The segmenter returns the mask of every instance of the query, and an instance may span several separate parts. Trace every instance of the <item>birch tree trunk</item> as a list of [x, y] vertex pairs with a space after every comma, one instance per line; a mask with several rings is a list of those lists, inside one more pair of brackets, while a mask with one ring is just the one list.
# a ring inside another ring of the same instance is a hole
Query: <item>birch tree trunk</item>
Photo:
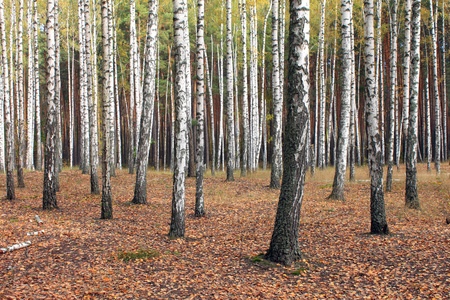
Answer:
[[249, 130], [248, 107], [248, 94], [247, 61], [247, 19], [246, 4], [246, 0], [239, 0], [240, 8], [241, 26], [242, 48], [243, 59], [242, 76], [242, 90], [243, 88], [242, 97], [242, 104], [243, 126], [243, 136], [242, 157], [241, 172], [241, 176], [246, 176], [248, 163], [249, 143]]
[[204, 101], [204, 57], [205, 50], [204, 33], [204, 0], [199, 0], [198, 3], [197, 37], [197, 113], [196, 117], [197, 121], [197, 145], [196, 154], [197, 158], [196, 179], [196, 191], [195, 214], [196, 217], [200, 217], [205, 215], [203, 185], [204, 161], [203, 162], [204, 154], [204, 109], [203, 105]]
[[320, 103], [319, 122], [320, 126], [319, 130], [318, 157], [318, 167], [323, 169], [325, 166], [325, 128], [326, 90], [326, 86], [324, 70], [324, 59], [325, 61], [324, 52], [324, 45], [325, 23], [325, 14], [326, 0], [321, 0], [321, 17], [319, 38], [320, 66], [320, 88], [318, 92], [320, 93]]
[[262, 61], [261, 66], [262, 64], [261, 85], [261, 120], [262, 132], [263, 154], [263, 170], [266, 170], [267, 166], [267, 126], [266, 122], [267, 116], [265, 90], [265, 79], [266, 75], [265, 71], [266, 37], [266, 33], [267, 23], [270, 13], [272, 9], [272, 2], [268, 5], [270, 5], [264, 20], [263, 38], [262, 55]]
[[[214, 127], [215, 129], [214, 122], [214, 107], [212, 89], [213, 77], [209, 70], [207, 52], [205, 50], [205, 61], [208, 83], [208, 87], [209, 101], [210, 109], [211, 131], [211, 143], [212, 145], [211, 150], [212, 148], [211, 172], [214, 177], [215, 174], [215, 167], [216, 151], [215, 132]], [[211, 72], [213, 72], [213, 50], [214, 48], [212, 43], [211, 46], [211, 51], [212, 55], [211, 60]], [[213, 40], [211, 35], [211, 42]]]
[[442, 62], [443, 66], [442, 70], [443, 86], [443, 95], [442, 99], [443, 107], [443, 124], [442, 122], [443, 130], [443, 144], [444, 160], [448, 160], [448, 142], [447, 137], [448, 139], [447, 132], [447, 97], [446, 74], [446, 47], [445, 24], [445, 0], [442, 3], [442, 54], [443, 52], [442, 58]]
[[[137, 41], [136, 34], [135, 11], [135, 0], [130, 0], [130, 82], [129, 115], [130, 120], [129, 122], [131, 126], [129, 128], [129, 156], [128, 160], [129, 174], [134, 174], [135, 152], [137, 149], [135, 141], [134, 130], [137, 126], [134, 119], [135, 109], [135, 104], [137, 92], [136, 81], [135, 77], [136, 75], [137, 62], [136, 59], [136, 45]], [[137, 129], [136, 132], [137, 135]]]
[[[238, 52], [236, 43], [233, 43], [233, 74], [235, 93], [234, 99], [235, 113], [235, 123], [234, 127], [235, 131], [235, 143], [236, 147], [235, 158], [235, 169], [240, 169], [240, 135], [239, 100], [239, 96], [238, 89], [239, 91], [238, 76], [238, 69], [237, 60]], [[207, 116], [205, 113], [205, 119], [204, 123], [207, 124], [206, 118]], [[206, 141], [204, 145], [209, 145]], [[205, 133], [209, 132], [206, 129]]]
[[235, 146], [234, 123], [234, 112], [233, 79], [233, 69], [232, 52], [231, 13], [231, 0], [227, 0], [226, 4], [227, 16], [227, 147], [228, 151], [227, 160], [227, 181], [234, 181], [234, 176], [233, 176], [235, 161]]
[[[427, 74], [425, 80], [425, 87], [426, 111], [427, 133], [427, 172], [431, 172], [432, 151], [431, 140], [431, 113], [429, 91], [429, 80], [428, 78], [430, 73], [429, 71], [428, 62], [426, 59], [427, 70]], [[426, 56], [427, 58], [427, 53]]]
[[390, 0], [391, 20], [391, 32], [390, 71], [390, 91], [389, 124], [388, 167], [386, 183], [386, 191], [390, 192], [392, 188], [392, 181], [394, 158], [394, 151], [395, 129], [395, 106], [396, 100], [397, 78], [397, 14], [398, 4], [397, 0]]
[[[288, 78], [287, 113], [285, 136], [285, 142], [283, 146], [283, 156], [284, 162], [283, 179], [272, 238], [266, 258], [272, 261], [289, 265], [301, 256], [298, 240], [298, 235], [301, 207], [303, 199], [303, 191], [305, 180], [305, 175], [308, 164], [307, 155], [307, 148], [309, 144], [307, 137], [309, 114], [309, 0], [291, 0], [290, 5], [289, 58], [288, 63]], [[275, 4], [272, 9], [277, 10]]]
[[89, 115], [87, 95], [87, 73], [86, 71], [87, 67], [85, 58], [86, 54], [85, 49], [86, 51], [85, 26], [86, 22], [85, 21], [84, 4], [83, 0], [79, 0], [78, 4], [79, 8], [79, 24], [80, 66], [80, 100], [81, 144], [81, 162], [80, 166], [82, 169], [82, 174], [89, 174], [90, 158], [90, 152], [89, 123]]
[[381, 150], [381, 145], [378, 122], [378, 100], [376, 90], [375, 54], [374, 35], [374, 7], [373, 0], [364, 0], [364, 12], [365, 20], [364, 24], [365, 40], [365, 92], [366, 96], [365, 100], [367, 116], [368, 148], [369, 165], [371, 178], [371, 202], [370, 206], [371, 216], [371, 234], [388, 234], [389, 231], [386, 219], [383, 184], [383, 170]]
[[102, 40], [103, 58], [102, 67], [103, 71], [102, 86], [102, 117], [103, 121], [102, 126], [102, 189], [101, 212], [101, 219], [113, 219], [111, 184], [111, 167], [110, 160], [112, 154], [111, 151], [111, 141], [109, 129], [112, 119], [110, 105], [113, 105], [110, 81], [110, 61], [112, 54], [111, 47], [112, 37], [109, 36], [109, 22], [112, 14], [110, 1], [102, 0], [101, 5], [101, 12]]
[[56, 112], [56, 133], [55, 156], [55, 186], [57, 193], [60, 188], [59, 178], [59, 174], [62, 169], [62, 145], [61, 122], [61, 82], [60, 75], [61, 71], [60, 64], [60, 37], [59, 33], [60, 29], [59, 24], [59, 1], [57, 0], [55, 3], [55, 52], [56, 56], [55, 67], [55, 81], [56, 79], [55, 86]]
[[90, 169], [90, 176], [91, 194], [100, 194], [98, 178], [98, 155], [96, 127], [97, 122], [96, 113], [94, 106], [98, 105], [94, 103], [93, 90], [93, 75], [91, 59], [91, 42], [90, 11], [89, 0], [84, 0], [85, 28], [85, 57], [86, 61], [87, 83], [87, 96], [89, 116], [89, 126], [90, 148], [90, 162], [91, 160]]
[[23, 174], [24, 160], [25, 143], [25, 139], [24, 106], [24, 78], [23, 55], [23, 41], [24, 43], [23, 34], [23, 0], [19, 0], [19, 7], [18, 30], [18, 38], [17, 36], [18, 44], [18, 65], [17, 76], [18, 84], [17, 82], [18, 97], [17, 101], [18, 105], [17, 109], [18, 115], [18, 164], [17, 171], [18, 183], [18, 187], [21, 188], [25, 187]]
[[[405, 149], [406, 149], [409, 121], [409, 107], [410, 97], [409, 93], [410, 87], [410, 65], [411, 33], [411, 0], [405, 0], [405, 17], [404, 15], [405, 23], [405, 38], [404, 42], [403, 71], [403, 101], [402, 122], [403, 132], [405, 139]], [[401, 146], [401, 138], [399, 144]], [[404, 159], [406, 163], [406, 155]]]
[[349, 127], [351, 104], [351, 72], [352, 60], [351, 56], [352, 52], [351, 45], [351, 31], [352, 9], [352, 0], [341, 0], [341, 25], [342, 47], [342, 59], [343, 63], [342, 80], [341, 100], [340, 123], [338, 136], [335, 173], [332, 192], [329, 198], [339, 200], [344, 200], [344, 190], [345, 176], [347, 164], [347, 151], [349, 140]]
[[186, 111], [187, 105], [187, 97], [186, 76], [188, 76], [186, 64], [188, 65], [186, 52], [188, 51], [184, 36], [185, 29], [188, 25], [186, 17], [187, 3], [183, 0], [173, 0], [173, 15], [174, 37], [175, 59], [175, 70], [176, 74], [175, 79], [175, 107], [176, 111], [175, 136], [175, 153], [173, 185], [172, 212], [169, 236], [175, 238], [184, 237], [185, 231], [185, 176], [186, 164], [187, 124], [187, 115]]
[[438, 83], [437, 50], [437, 38], [436, 25], [434, 21], [433, 4], [432, 6], [433, 1], [430, 0], [431, 25], [432, 45], [432, 59], [433, 73], [433, 77], [435, 108], [435, 168], [437, 173], [440, 173], [440, 167], [441, 145], [441, 121], [439, 89]]
[[34, 170], [34, 134], [35, 94], [35, 90], [34, 86], [35, 82], [34, 75], [34, 47], [33, 39], [32, 4], [31, 0], [27, 0], [27, 24], [28, 28], [27, 32], [28, 38], [28, 91], [27, 96], [28, 100], [27, 105], [27, 142], [26, 163], [27, 169]]
[[147, 24], [147, 30], [146, 47], [144, 71], [144, 87], [143, 108], [141, 118], [141, 128], [139, 142], [138, 154], [136, 164], [136, 180], [134, 196], [132, 203], [139, 204], [147, 204], [147, 169], [149, 154], [151, 143], [151, 137], [154, 109], [155, 84], [157, 57], [157, 44], [158, 22], [158, 0], [149, 0], [149, 14]]
[[35, 126], [34, 124], [36, 135], [36, 153], [35, 168], [40, 171], [42, 168], [42, 161], [41, 138], [41, 129], [40, 92], [39, 64], [39, 55], [38, 32], [38, 21], [37, 0], [33, 0], [33, 31], [34, 53], [34, 76], [35, 82], [34, 86], [35, 90]]
[[411, 32], [411, 75], [410, 98], [409, 123], [408, 127], [406, 171], [406, 184], [405, 203], [406, 207], [416, 209], [420, 208], [419, 200], [417, 190], [417, 152], [418, 115], [420, 67], [420, 47], [421, 1], [419, 0], [413, 0], [412, 7]]
[[382, 50], [382, 45], [381, 41], [382, 37], [381, 32], [381, 26], [382, 0], [377, 0], [377, 43], [376, 66], [376, 91], [377, 99], [379, 99], [380, 107], [379, 115], [380, 117], [380, 130], [381, 146], [382, 164], [384, 165], [385, 160], [384, 159], [385, 155], [384, 132], [384, 97], [383, 88], [384, 84], [383, 75]]
[[116, 110], [115, 108], [116, 116], [115, 115], [116, 136], [116, 145], [117, 155], [116, 164], [117, 168], [122, 169], [122, 153], [121, 130], [121, 118], [119, 98], [118, 76], [117, 63], [117, 58], [118, 54], [117, 47], [117, 41], [116, 22], [115, 17], [116, 17], [114, 5], [113, 6], [113, 54], [114, 78], [115, 96], [114, 98]]
[[280, 94], [280, 76], [279, 59], [278, 30], [279, 18], [278, 20], [279, 12], [279, 4], [278, 0], [272, 0], [272, 48], [273, 64], [272, 79], [273, 101], [273, 132], [272, 134], [273, 138], [272, 165], [270, 187], [276, 189], [280, 188], [282, 154], [281, 153], [281, 138], [282, 116], [282, 97]]
[[[4, 125], [5, 121], [4, 106], [4, 88], [3, 77], [3, 73], [0, 73], [0, 172], [5, 172], [5, 130]], [[0, 72], [3, 66], [0, 62]]]
[[6, 39], [6, 28], [4, 12], [4, 5], [3, 0], [0, 0], [0, 23], [2, 63], [2, 74], [4, 89], [4, 115], [5, 137], [5, 141], [6, 145], [5, 150], [6, 178], [6, 191], [7, 193], [6, 198], [9, 200], [15, 200], [15, 193], [14, 176], [13, 172], [14, 168], [14, 149], [13, 144], [14, 140], [13, 123], [13, 119], [11, 107], [12, 97], [11, 99], [10, 89], [9, 66], [7, 54]]
[[45, 131], [46, 137], [44, 152], [45, 157], [44, 170], [43, 201], [43, 210], [48, 209], [57, 208], [56, 188], [55, 183], [56, 163], [55, 159], [56, 155], [55, 151], [56, 137], [56, 118], [57, 120], [55, 87], [56, 83], [56, 72], [55, 29], [55, 14], [57, 11], [55, 0], [47, 0], [47, 21], [46, 25], [47, 37], [47, 81], [46, 86], [47, 98], [47, 114]]

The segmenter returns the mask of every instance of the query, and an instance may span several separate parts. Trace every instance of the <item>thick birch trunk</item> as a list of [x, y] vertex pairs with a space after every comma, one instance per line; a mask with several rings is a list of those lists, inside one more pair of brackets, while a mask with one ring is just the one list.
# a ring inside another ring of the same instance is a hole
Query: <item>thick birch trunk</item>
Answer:
[[[404, 15], [405, 23], [405, 32], [403, 64], [403, 94], [402, 127], [405, 140], [405, 149], [406, 149], [409, 121], [409, 108], [410, 96], [409, 92], [410, 88], [410, 60], [411, 38], [411, 0], [405, 0], [405, 17]], [[405, 155], [404, 159], [405, 163], [407, 159]], [[401, 138], [398, 144], [401, 145]]]
[[409, 118], [407, 142], [406, 178], [406, 182], [405, 205], [410, 208], [419, 209], [420, 207], [417, 189], [417, 164], [418, 116], [419, 91], [420, 55], [420, 46], [421, 0], [414, 0], [412, 6], [411, 33], [411, 76]]
[[57, 117], [56, 106], [56, 97], [55, 93], [56, 87], [56, 70], [55, 31], [55, 15], [57, 3], [53, 0], [47, 0], [47, 21], [46, 25], [47, 37], [47, 81], [46, 86], [47, 98], [47, 114], [45, 132], [46, 130], [46, 139], [44, 151], [45, 158], [44, 169], [43, 202], [43, 209], [48, 209], [57, 208], [57, 203], [55, 182], [56, 170], [55, 158], [56, 158], [55, 148], [57, 131], [56, 130], [56, 121]]
[[14, 168], [14, 146], [13, 118], [11, 106], [13, 99], [11, 98], [10, 89], [9, 66], [7, 54], [6, 41], [6, 27], [4, 13], [4, 5], [3, 0], [0, 0], [0, 31], [1, 35], [2, 71], [2, 77], [4, 80], [4, 110], [5, 141], [6, 145], [5, 150], [6, 178], [6, 191], [7, 193], [6, 198], [9, 200], [15, 200], [15, 190], [13, 170]]
[[333, 190], [329, 198], [339, 200], [344, 200], [344, 190], [345, 176], [347, 164], [347, 151], [349, 140], [349, 127], [351, 104], [351, 72], [352, 60], [351, 56], [352, 52], [351, 45], [351, 31], [352, 9], [352, 0], [341, 0], [341, 27], [343, 63], [341, 101], [340, 122], [337, 146], [336, 164], [335, 175], [333, 185]]
[[173, 10], [174, 14], [173, 18], [174, 34], [175, 62], [175, 80], [176, 84], [175, 89], [175, 106], [176, 112], [175, 135], [175, 157], [173, 181], [172, 213], [169, 236], [175, 238], [184, 237], [185, 231], [185, 179], [186, 161], [187, 127], [187, 97], [186, 76], [188, 76], [187, 69], [187, 46], [184, 38], [186, 27], [188, 24], [186, 17], [187, 3], [183, 0], [173, 0]]
[[[306, 155], [309, 144], [307, 137], [309, 114], [309, 0], [291, 0], [290, 5], [290, 15], [288, 77], [287, 113], [285, 137], [285, 142], [283, 146], [283, 157], [284, 161], [283, 178], [274, 229], [269, 249], [266, 255], [267, 259], [287, 265], [301, 257], [298, 239], [298, 234], [306, 171], [308, 164], [307, 155]], [[273, 9], [278, 9], [274, 4]]]
[[204, 62], [205, 44], [204, 39], [204, 0], [198, 0], [197, 41], [197, 113], [196, 117], [197, 121], [197, 145], [196, 154], [197, 158], [196, 177], [196, 191], [195, 214], [196, 218], [205, 215], [203, 185], [204, 161], [203, 162], [204, 154], [204, 100], [204, 96], [205, 92], [204, 87], [204, 73], [205, 75], [204, 67], [205, 63]]
[[378, 100], [376, 90], [375, 54], [374, 35], [374, 7], [373, 0], [366, 0], [364, 4], [365, 26], [364, 24], [365, 38], [365, 100], [367, 116], [367, 127], [369, 143], [368, 144], [369, 149], [368, 153], [371, 179], [371, 202], [370, 206], [371, 216], [371, 234], [388, 234], [389, 231], [386, 219], [383, 184], [383, 170], [381, 150], [381, 145], [378, 122]]
[[147, 169], [149, 154], [151, 143], [151, 137], [154, 109], [155, 87], [156, 68], [157, 58], [158, 9], [158, 0], [149, 0], [149, 14], [147, 24], [147, 30], [146, 47], [144, 71], [144, 87], [143, 108], [141, 118], [141, 129], [140, 133], [138, 153], [136, 164], [136, 179], [134, 197], [132, 202], [136, 204], [147, 204]]

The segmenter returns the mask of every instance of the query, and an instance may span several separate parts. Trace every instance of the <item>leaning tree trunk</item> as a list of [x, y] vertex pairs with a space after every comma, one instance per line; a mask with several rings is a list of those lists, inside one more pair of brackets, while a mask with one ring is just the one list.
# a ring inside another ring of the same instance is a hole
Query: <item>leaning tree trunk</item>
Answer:
[[300, 257], [300, 250], [298, 240], [298, 235], [301, 207], [303, 199], [303, 190], [305, 182], [305, 175], [308, 164], [307, 151], [309, 144], [307, 137], [309, 114], [309, 0], [290, 0], [290, 7], [289, 58], [288, 65], [287, 116], [285, 134], [285, 142], [283, 146], [283, 176], [281, 190], [271, 242], [266, 258], [272, 261], [288, 265]]
[[196, 191], [195, 214], [196, 217], [200, 217], [205, 215], [204, 203], [203, 182], [204, 164], [203, 160], [204, 156], [204, 101], [204, 64], [205, 43], [204, 40], [204, 0], [198, 0], [197, 41], [197, 116], [196, 114], [197, 121], [197, 145], [196, 154], [197, 158], [196, 179]]
[[18, 183], [18, 187], [21, 188], [25, 187], [24, 180], [23, 170], [24, 164], [25, 130], [24, 117], [24, 81], [23, 58], [23, 0], [19, 0], [19, 8], [18, 31], [18, 50], [18, 65], [17, 76], [18, 84], [17, 82], [18, 97], [17, 101], [18, 105], [17, 109], [18, 117], [18, 164], [17, 171]]
[[344, 200], [344, 186], [347, 163], [347, 151], [349, 140], [349, 127], [351, 104], [351, 83], [352, 77], [351, 72], [352, 60], [351, 56], [352, 52], [351, 45], [351, 31], [352, 7], [352, 0], [341, 0], [341, 13], [342, 17], [341, 26], [343, 65], [342, 78], [343, 82], [342, 83], [340, 121], [337, 146], [336, 165], [332, 192], [329, 198], [339, 200]]
[[440, 173], [440, 167], [441, 145], [441, 127], [440, 102], [438, 81], [437, 50], [437, 36], [436, 27], [434, 19], [432, 0], [430, 0], [431, 25], [432, 45], [432, 59], [433, 73], [433, 77], [435, 108], [435, 168], [437, 173]]
[[281, 144], [282, 116], [282, 97], [280, 94], [280, 78], [279, 57], [278, 32], [279, 0], [272, 0], [272, 51], [273, 63], [272, 80], [273, 102], [273, 127], [272, 132], [273, 138], [272, 161], [272, 165], [270, 187], [276, 189], [280, 188], [281, 171], [282, 167], [281, 165], [282, 161]]
[[157, 58], [158, 9], [159, 0], [149, 0], [149, 14], [147, 24], [147, 30], [146, 47], [144, 71], [144, 87], [143, 108], [141, 118], [140, 133], [138, 153], [136, 164], [136, 179], [134, 195], [132, 203], [139, 204], [147, 204], [147, 169], [149, 154], [151, 143], [151, 135], [153, 122], [155, 87], [156, 68]]
[[378, 104], [376, 81], [375, 62], [374, 29], [374, 7], [373, 0], [365, 0], [364, 5], [365, 26], [364, 24], [365, 40], [365, 100], [367, 116], [368, 150], [369, 164], [371, 179], [371, 202], [370, 206], [371, 216], [371, 234], [388, 234], [389, 231], [386, 219], [383, 184], [383, 170], [381, 149], [381, 143], [378, 122]]
[[14, 100], [11, 98], [10, 89], [9, 66], [7, 54], [5, 20], [4, 13], [4, 5], [3, 0], [0, 0], [0, 24], [2, 64], [2, 77], [4, 80], [4, 105], [5, 113], [4, 118], [6, 151], [5, 153], [6, 175], [6, 191], [7, 193], [6, 198], [9, 200], [15, 200], [15, 193], [14, 176], [13, 172], [14, 168], [14, 149], [13, 145], [14, 141], [13, 124], [13, 112], [11, 108], [11, 102]]
[[227, 181], [234, 181], [234, 177], [233, 175], [235, 162], [234, 158], [235, 152], [235, 146], [234, 123], [234, 113], [233, 80], [232, 48], [231, 42], [232, 38], [231, 27], [231, 0], [227, 0], [226, 4], [227, 16], [227, 147], [228, 151], [227, 160]]
[[172, 212], [169, 236], [175, 238], [184, 237], [185, 231], [185, 182], [187, 131], [187, 116], [186, 109], [187, 97], [186, 76], [188, 76], [186, 68], [187, 60], [186, 52], [187, 45], [184, 39], [184, 34], [185, 28], [188, 24], [185, 15], [187, 8], [187, 3], [183, 0], [173, 0], [173, 15], [174, 37], [175, 59], [175, 107], [176, 111], [175, 136], [175, 154], [173, 184]]
[[102, 86], [102, 117], [103, 121], [102, 126], [102, 189], [101, 212], [101, 219], [113, 219], [111, 184], [111, 169], [110, 158], [112, 154], [111, 151], [111, 139], [109, 135], [109, 130], [112, 119], [110, 105], [113, 105], [113, 102], [110, 81], [110, 61], [112, 52], [111, 47], [112, 37], [109, 36], [109, 21], [112, 14], [110, 1], [102, 0], [101, 7], [101, 14], [102, 36], [103, 60], [102, 67], [103, 71]]
[[57, 3], [53, 0], [47, 0], [47, 21], [46, 25], [47, 37], [47, 79], [46, 88], [47, 110], [46, 125], [45, 129], [46, 137], [44, 152], [45, 161], [44, 166], [43, 206], [43, 209], [48, 209], [57, 208], [56, 187], [55, 188], [56, 159], [55, 147], [56, 141], [56, 121], [57, 117], [56, 106], [56, 97], [55, 93], [56, 87], [56, 72], [55, 29], [55, 14]]
[[420, 46], [421, 0], [414, 0], [412, 5], [411, 34], [411, 76], [410, 99], [409, 124], [408, 126], [406, 166], [406, 184], [405, 203], [407, 207], [416, 209], [420, 208], [419, 200], [417, 190], [417, 152], [418, 115], [420, 68]]
[[389, 116], [389, 130], [388, 161], [388, 167], [386, 183], [386, 191], [390, 192], [392, 188], [393, 165], [394, 163], [394, 151], [395, 129], [395, 106], [396, 100], [397, 78], [397, 14], [398, 4], [397, 0], [391, 0], [391, 32], [390, 70], [390, 93]]

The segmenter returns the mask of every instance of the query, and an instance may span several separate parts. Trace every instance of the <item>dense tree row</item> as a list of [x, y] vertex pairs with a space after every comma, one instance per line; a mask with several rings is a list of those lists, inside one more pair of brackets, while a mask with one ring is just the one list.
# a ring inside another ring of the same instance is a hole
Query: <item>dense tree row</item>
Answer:
[[[7, 199], [15, 199], [13, 169], [17, 169], [18, 188], [24, 187], [23, 168], [44, 170], [43, 208], [57, 208], [56, 193], [59, 189], [59, 173], [65, 165], [78, 165], [83, 173], [91, 175], [91, 193], [100, 194], [98, 167], [101, 153], [102, 179], [102, 218], [112, 218], [111, 178], [117, 169], [127, 165], [130, 174], [137, 173], [133, 204], [147, 203], [146, 176], [148, 166], [170, 168], [174, 175], [172, 218], [170, 236], [184, 236], [184, 185], [186, 176], [197, 177], [196, 216], [204, 216], [203, 175], [206, 169], [226, 171], [228, 181], [234, 181], [234, 171], [240, 169], [241, 177], [256, 170], [271, 160], [271, 188], [281, 188], [280, 205], [268, 258], [286, 263], [298, 256], [297, 231], [306, 168], [335, 166], [335, 176], [331, 198], [343, 200], [347, 166], [352, 180], [355, 175], [355, 166], [368, 162], [372, 179], [371, 190], [372, 233], [389, 232], [384, 210], [383, 165], [387, 164], [386, 192], [391, 190], [393, 169], [403, 160], [407, 168], [406, 204], [413, 209], [419, 207], [416, 184], [416, 165], [418, 160], [434, 161], [437, 173], [448, 155], [447, 104], [448, 7], [444, 1], [393, 0], [383, 1], [322, 0], [311, 3], [305, 0], [274, 0], [270, 1], [232, 0], [197, 1], [183, 0], [118, 1], [114, 0], [42, 1], [11, 1], [6, 5], [0, 0], [1, 65], [0, 92], [0, 170], [7, 172]], [[288, 237], [279, 237], [285, 226], [292, 226]], [[285, 257], [278, 255], [288, 248], [294, 251]]]

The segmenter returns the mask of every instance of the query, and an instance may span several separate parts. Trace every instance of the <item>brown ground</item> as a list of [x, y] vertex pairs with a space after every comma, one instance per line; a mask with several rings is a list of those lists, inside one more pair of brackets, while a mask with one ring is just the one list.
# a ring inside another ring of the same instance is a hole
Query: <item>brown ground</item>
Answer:
[[[59, 210], [42, 211], [42, 172], [25, 172], [26, 189], [16, 189], [17, 201], [5, 201], [5, 174], [0, 174], [0, 247], [28, 240], [32, 241], [31, 247], [0, 255], [0, 299], [91, 299], [95, 298], [128, 299], [263, 299], [296, 298], [391, 299], [450, 298], [450, 225], [446, 225], [445, 218], [450, 211], [450, 167], [442, 163], [442, 174], [437, 177], [434, 172], [427, 175], [424, 164], [419, 166], [419, 192], [422, 210], [415, 211], [404, 209], [404, 168], [394, 174], [393, 192], [386, 195], [386, 207], [391, 236], [374, 236], [366, 234], [370, 229], [369, 207], [370, 187], [366, 168], [357, 169], [357, 182], [346, 183], [346, 203], [326, 200], [331, 191], [333, 169], [317, 171], [316, 176], [307, 180], [300, 230], [300, 245], [305, 258], [290, 268], [259, 261], [256, 256], [267, 249], [270, 241], [279, 192], [268, 188], [270, 172], [260, 171], [246, 178], [240, 178], [236, 172], [236, 182], [225, 182], [223, 173], [205, 178], [205, 202], [207, 213], [206, 218], [196, 219], [193, 214], [194, 206], [195, 179], [187, 178], [186, 227], [186, 239], [170, 240], [167, 236], [170, 221], [172, 176], [168, 173], [148, 172], [149, 204], [144, 206], [129, 205], [134, 189], [134, 178], [123, 169], [113, 180], [114, 220], [100, 220], [100, 196], [89, 194], [89, 177], [78, 170], [66, 170], [61, 173], [61, 191], [58, 195]], [[158, 257], [125, 262], [117, 256], [124, 252], [136, 252], [141, 249], [157, 251]], [[47, 232], [44, 236], [27, 237], [25, 233], [42, 229]], [[36, 213], [45, 223], [39, 227], [34, 220]]]

